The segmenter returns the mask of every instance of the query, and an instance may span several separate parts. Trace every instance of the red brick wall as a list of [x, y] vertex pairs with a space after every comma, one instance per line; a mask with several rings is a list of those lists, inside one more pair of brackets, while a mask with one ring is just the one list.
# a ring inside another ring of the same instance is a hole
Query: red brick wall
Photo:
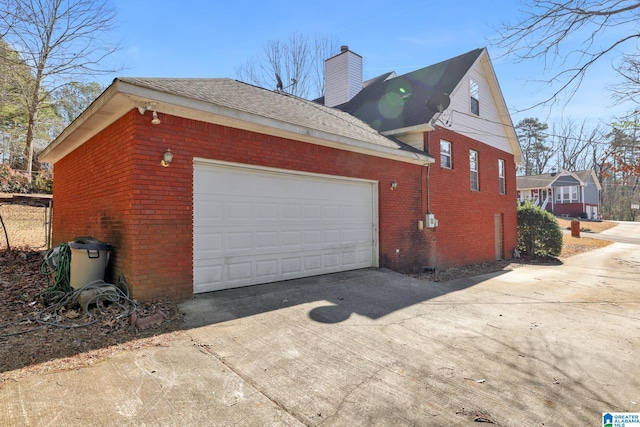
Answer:
[[[488, 150], [474, 141], [440, 130], [454, 145], [454, 170], [442, 171], [438, 162], [430, 171], [431, 208], [441, 223], [436, 230], [417, 230], [417, 221], [423, 220], [427, 208], [426, 167], [354, 153], [177, 117], [161, 114], [162, 124], [152, 126], [149, 113], [144, 117], [133, 109], [109, 127], [55, 164], [53, 240], [57, 244], [85, 234], [111, 243], [114, 248], [107, 279], [115, 281], [120, 273], [130, 286], [134, 298], [142, 300], [161, 299], [181, 299], [191, 297], [193, 287], [192, 218], [193, 158], [198, 157], [287, 169], [368, 179], [379, 181], [379, 230], [380, 266], [398, 270], [414, 270], [429, 266], [441, 267], [494, 259], [493, 212], [504, 213], [505, 251], [508, 255], [515, 246], [515, 174], [512, 157], [494, 150]], [[468, 177], [468, 149], [471, 145], [480, 152], [480, 192], [470, 193]], [[503, 155], [507, 169], [507, 196], [497, 196], [497, 158]], [[170, 148], [175, 156], [169, 168], [161, 168], [160, 161], [165, 148]], [[438, 138], [431, 135], [432, 147], [439, 147]], [[398, 188], [392, 192], [389, 184], [398, 181]]]
[[[436, 160], [429, 173], [430, 179], [430, 208], [438, 220], [438, 227], [431, 231], [431, 240], [435, 247], [429, 255], [430, 266], [437, 268], [442, 268], [495, 260], [495, 214], [502, 214], [503, 246], [503, 254], [508, 260], [517, 244], [517, 197], [514, 156], [444, 128], [439, 127], [434, 131], [424, 136], [427, 149]], [[469, 149], [478, 151], [479, 183], [479, 191], [471, 191], [470, 186]], [[451, 142], [452, 158], [452, 168], [448, 169], [440, 167], [440, 142], [441, 138]], [[504, 195], [499, 194], [498, 159], [503, 159], [505, 164], [506, 191]]]
[[566, 203], [564, 204], [554, 203], [553, 208], [553, 213], [557, 216], [567, 215], [574, 217], [579, 217], [585, 210], [585, 206], [581, 203]]
[[[117, 126], [110, 126], [97, 137], [79, 147], [54, 165], [55, 172], [53, 210], [53, 244], [59, 244], [80, 236], [91, 236], [110, 243], [114, 246], [109, 264], [128, 278], [134, 267], [131, 250], [133, 224], [132, 211], [135, 202], [133, 189], [134, 165], [131, 161], [135, 153], [134, 115], [129, 114], [119, 120]], [[112, 274], [108, 274], [107, 279], [113, 282]], [[108, 273], [113, 272], [113, 268], [109, 268]]]

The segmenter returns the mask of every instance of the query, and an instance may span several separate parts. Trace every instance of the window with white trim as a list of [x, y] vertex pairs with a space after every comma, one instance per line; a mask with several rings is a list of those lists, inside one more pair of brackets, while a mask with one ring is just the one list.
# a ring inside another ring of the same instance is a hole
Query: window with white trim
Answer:
[[498, 159], [498, 167], [499, 189], [499, 194], [504, 195], [506, 191], [505, 190], [505, 164], [503, 159]]
[[578, 186], [564, 186], [555, 189], [556, 201], [564, 203], [577, 202], [579, 201], [578, 194]]
[[473, 115], [479, 116], [479, 87], [478, 83], [471, 79], [470, 79], [469, 83], [470, 97], [470, 110]]
[[470, 189], [473, 191], [478, 191], [479, 189], [478, 163], [478, 152], [474, 150], [470, 150], [470, 154], [469, 158], [470, 162]]
[[452, 159], [451, 146], [451, 142], [444, 140], [440, 140], [440, 153], [441, 167], [451, 169], [452, 167]]

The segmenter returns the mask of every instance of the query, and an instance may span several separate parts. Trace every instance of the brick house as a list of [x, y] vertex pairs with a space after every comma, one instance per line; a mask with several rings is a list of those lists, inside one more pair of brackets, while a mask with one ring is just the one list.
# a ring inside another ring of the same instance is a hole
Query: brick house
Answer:
[[[368, 267], [382, 267], [403, 271], [439, 268], [509, 257], [516, 244], [516, 206], [515, 165], [521, 153], [486, 50], [482, 48], [403, 77], [390, 74], [363, 83], [356, 55], [346, 49], [327, 61], [327, 99], [334, 104], [329, 106], [226, 79], [118, 78], [41, 154], [40, 161], [55, 164], [53, 236], [54, 245], [88, 234], [114, 246], [107, 279], [123, 275], [135, 299], [187, 299], [196, 293]], [[401, 91], [376, 100], [379, 109], [388, 120], [372, 120], [362, 113], [379, 91], [391, 87]], [[169, 165], [161, 161], [169, 149], [173, 157]], [[400, 108], [399, 99], [408, 94], [407, 108]]]

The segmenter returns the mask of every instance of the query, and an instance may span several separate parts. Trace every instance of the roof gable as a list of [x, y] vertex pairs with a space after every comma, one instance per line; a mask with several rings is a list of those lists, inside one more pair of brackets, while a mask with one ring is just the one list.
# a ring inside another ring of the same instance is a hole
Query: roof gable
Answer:
[[384, 132], [421, 125], [429, 122], [437, 112], [429, 109], [426, 102], [434, 96], [444, 93], [451, 94], [455, 88], [484, 49], [477, 49], [459, 56], [403, 75], [393, 77], [388, 74], [369, 80], [366, 85], [351, 101], [336, 107], [359, 118], [381, 132]]
[[[385, 135], [404, 135], [416, 132], [430, 131], [434, 129], [433, 118], [439, 118], [438, 124], [503, 151], [513, 154], [516, 162], [520, 162], [522, 154], [508, 110], [486, 48], [480, 48], [439, 63], [399, 76], [385, 75], [370, 80], [360, 93], [348, 102], [337, 107], [361, 119]], [[480, 82], [482, 91], [480, 117], [470, 114], [469, 79]], [[450, 96], [451, 104], [442, 115], [436, 115], [437, 111], [429, 108], [428, 100], [445, 93]]]

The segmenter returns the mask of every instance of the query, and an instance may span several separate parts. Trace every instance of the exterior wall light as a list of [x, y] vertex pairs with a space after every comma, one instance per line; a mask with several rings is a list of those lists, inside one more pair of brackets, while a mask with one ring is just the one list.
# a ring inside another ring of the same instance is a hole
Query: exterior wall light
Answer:
[[151, 123], [155, 125], [157, 125], [161, 123], [161, 121], [158, 116], [156, 109], [156, 103], [151, 103], [147, 105], [141, 105], [137, 107], [138, 110], [141, 115], [144, 115], [146, 111], [153, 110], [152, 120]]
[[170, 164], [173, 158], [173, 154], [172, 154], [170, 149], [168, 148], [164, 154], [163, 153], [163, 157], [161, 161], [161, 165], [164, 167], [168, 167]]
[[393, 180], [390, 186], [391, 190], [395, 190], [396, 189], [398, 185], [397, 181]]

